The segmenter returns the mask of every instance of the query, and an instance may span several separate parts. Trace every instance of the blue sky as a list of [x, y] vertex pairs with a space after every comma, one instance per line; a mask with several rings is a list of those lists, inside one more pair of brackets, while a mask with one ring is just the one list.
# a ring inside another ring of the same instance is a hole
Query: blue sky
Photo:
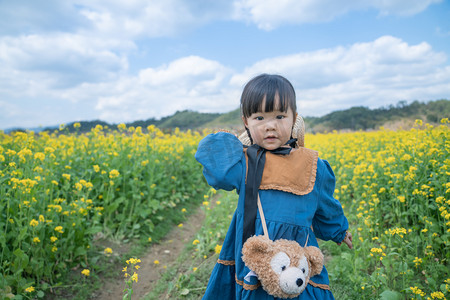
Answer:
[[450, 2], [441, 0], [370, 0], [362, 1], [334, 0], [136, 0], [129, 1], [79, 0], [58, 1], [0, 0], [0, 128], [49, 126], [78, 121], [100, 119], [114, 124], [166, 116], [185, 109], [203, 112], [228, 112], [238, 107], [243, 85], [254, 76], [263, 73], [281, 74], [290, 80], [296, 89], [299, 113], [304, 116], [317, 116], [358, 105], [376, 108], [403, 101], [450, 99]]

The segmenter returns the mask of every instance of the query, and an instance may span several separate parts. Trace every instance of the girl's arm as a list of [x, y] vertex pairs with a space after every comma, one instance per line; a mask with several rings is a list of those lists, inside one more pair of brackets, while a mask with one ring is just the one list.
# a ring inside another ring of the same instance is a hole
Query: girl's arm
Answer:
[[239, 193], [239, 189], [245, 166], [245, 160], [242, 143], [232, 134], [224, 132], [217, 132], [219, 133], [207, 135], [199, 144], [195, 157], [203, 166], [203, 173], [209, 185], [217, 189], [232, 190], [237, 189]]
[[349, 248], [351, 245], [351, 240], [345, 240], [348, 227], [348, 222], [345, 216], [340, 202], [333, 197], [335, 186], [335, 176], [328, 162], [324, 160], [319, 159], [317, 165], [318, 171], [318, 180], [319, 196], [317, 208], [312, 224], [315, 233], [317, 237], [323, 240], [332, 240], [337, 243], [350, 242]]

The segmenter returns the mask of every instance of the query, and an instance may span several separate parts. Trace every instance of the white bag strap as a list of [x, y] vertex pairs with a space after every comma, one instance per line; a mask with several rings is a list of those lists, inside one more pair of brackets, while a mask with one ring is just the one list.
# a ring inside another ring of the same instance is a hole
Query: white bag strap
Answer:
[[260, 215], [263, 228], [264, 234], [268, 239], [269, 237], [267, 227], [263, 211], [259, 195], [259, 192], [258, 195], [257, 204]]

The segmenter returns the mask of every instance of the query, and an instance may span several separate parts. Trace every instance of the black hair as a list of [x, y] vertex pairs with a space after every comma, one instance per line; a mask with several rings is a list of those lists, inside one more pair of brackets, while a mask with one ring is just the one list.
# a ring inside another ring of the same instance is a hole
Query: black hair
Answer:
[[[295, 91], [291, 83], [285, 78], [279, 75], [261, 74], [250, 80], [245, 86], [242, 93], [240, 104], [241, 108], [241, 112], [244, 118], [247, 118], [254, 113], [261, 112], [270, 112], [276, 109], [286, 112], [290, 107], [295, 115], [296, 111], [296, 98]], [[275, 97], [278, 93], [279, 99], [279, 107], [274, 107], [275, 103]], [[265, 96], [265, 106], [263, 109], [262, 104]]]

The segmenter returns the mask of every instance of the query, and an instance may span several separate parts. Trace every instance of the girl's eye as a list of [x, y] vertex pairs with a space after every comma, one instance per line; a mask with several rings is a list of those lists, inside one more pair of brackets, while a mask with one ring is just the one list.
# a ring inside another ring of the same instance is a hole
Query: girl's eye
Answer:
[[279, 115], [278, 114], [277, 119], [283, 119], [286, 117], [283, 115]]
[[263, 120], [263, 117], [262, 116], [258, 116], [254, 119], [259, 120]]

